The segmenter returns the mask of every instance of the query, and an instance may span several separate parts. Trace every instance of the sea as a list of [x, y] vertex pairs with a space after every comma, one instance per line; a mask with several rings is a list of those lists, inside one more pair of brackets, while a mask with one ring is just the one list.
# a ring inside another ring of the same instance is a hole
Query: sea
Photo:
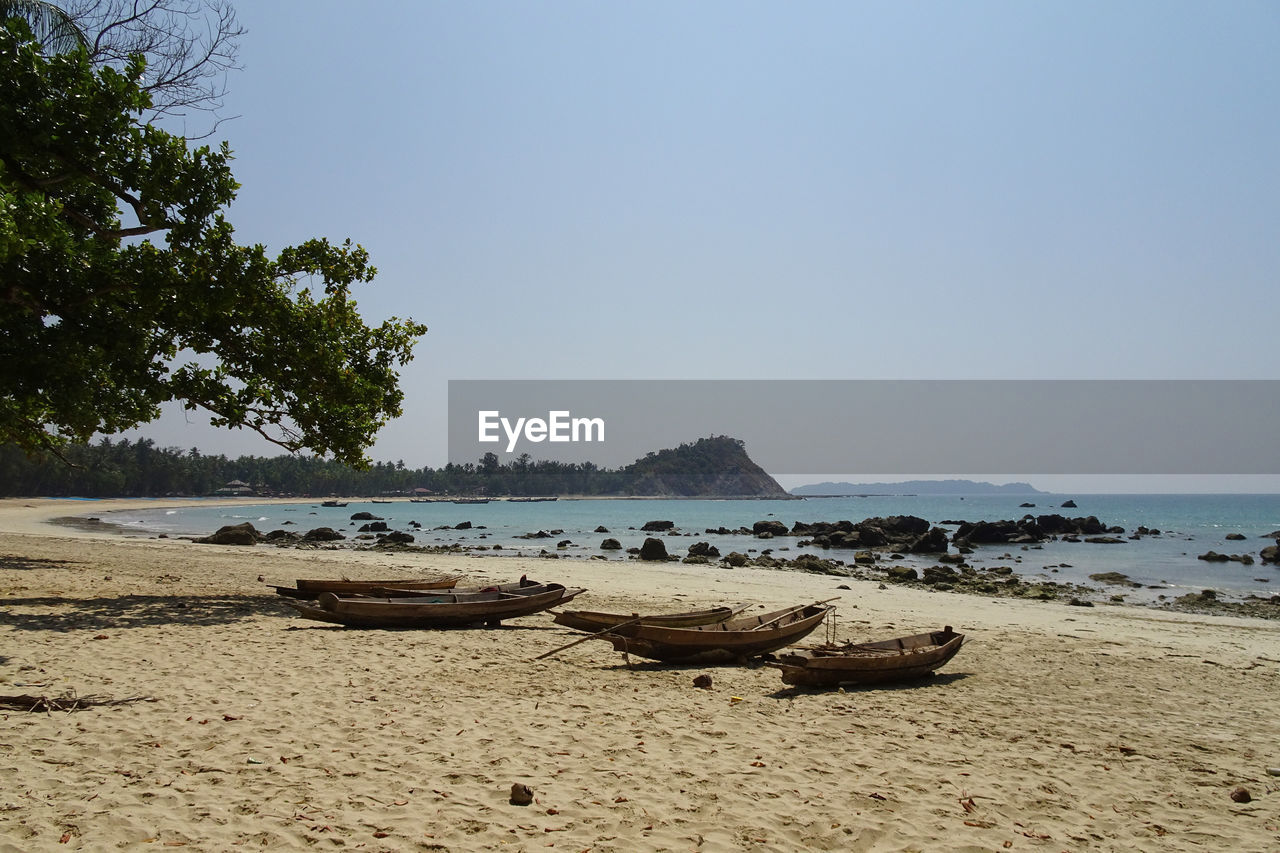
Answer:
[[[804, 553], [852, 562], [853, 551], [799, 546], [800, 537], [757, 538], [736, 533], [719, 535], [706, 530], [749, 528], [757, 521], [806, 522], [858, 521], [877, 516], [914, 515], [953, 531], [945, 522], [1015, 520], [1027, 515], [1060, 514], [1071, 518], [1095, 515], [1106, 527], [1124, 527], [1123, 544], [1049, 541], [1037, 546], [981, 545], [966, 560], [977, 568], [1008, 567], [1022, 579], [1086, 585], [1104, 594], [1122, 594], [1129, 603], [1156, 603], [1211, 588], [1226, 601], [1280, 595], [1280, 567], [1261, 563], [1259, 550], [1276, 542], [1267, 536], [1280, 530], [1280, 495], [1215, 494], [1041, 495], [883, 495], [785, 500], [596, 499], [520, 502], [496, 499], [486, 503], [348, 501], [344, 508], [273, 500], [257, 505], [225, 506], [193, 499], [188, 507], [79, 513], [112, 524], [124, 535], [204, 536], [225, 525], [250, 522], [261, 532], [282, 529], [301, 533], [325, 526], [344, 533], [349, 548], [370, 544], [355, 538], [363, 521], [350, 518], [356, 513], [371, 513], [392, 529], [413, 533], [417, 545], [500, 546], [499, 554], [587, 559], [599, 555], [626, 560], [626, 552], [599, 550], [603, 538], [615, 538], [626, 548], [639, 547], [648, 536], [662, 536], [670, 554], [683, 557], [691, 543], [707, 541], [725, 555], [733, 551], [792, 559]], [[1121, 573], [1142, 587], [1109, 587], [1088, 576], [1108, 572]], [[1252, 556], [1254, 563], [1203, 561], [1197, 557], [1208, 552]], [[640, 529], [654, 519], [674, 522], [674, 535], [646, 533]], [[902, 564], [933, 565], [931, 557], [905, 555]], [[1141, 526], [1160, 531], [1159, 535], [1126, 538]], [[1244, 535], [1243, 541], [1226, 539], [1229, 534]], [[1060, 506], [1070, 497], [1076, 508]]]

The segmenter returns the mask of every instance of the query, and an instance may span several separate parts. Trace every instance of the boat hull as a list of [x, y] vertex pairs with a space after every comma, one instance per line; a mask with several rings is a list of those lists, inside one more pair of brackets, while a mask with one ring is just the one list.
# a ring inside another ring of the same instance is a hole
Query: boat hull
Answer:
[[623, 624], [637, 621], [641, 624], [668, 627], [690, 627], [712, 624], [725, 621], [739, 612], [742, 608], [719, 607], [706, 610], [672, 614], [659, 614], [643, 616], [639, 614], [621, 614], [587, 611], [563, 611], [555, 615], [553, 622], [576, 630], [592, 633], [608, 630]]
[[369, 580], [365, 581], [314, 579], [296, 579], [294, 587], [278, 586], [273, 587], [278, 595], [294, 598], [315, 600], [325, 593], [344, 595], [370, 594], [384, 588], [394, 588], [400, 590], [424, 591], [453, 588], [461, 576], [429, 579], [419, 578], [388, 580]]
[[641, 624], [623, 625], [601, 637], [611, 642], [616, 650], [654, 660], [673, 663], [736, 663], [774, 651], [796, 642], [813, 631], [833, 608], [827, 605], [813, 604], [701, 626], [673, 628]]
[[778, 655], [778, 660], [768, 664], [780, 670], [784, 684], [800, 686], [834, 686], [842, 684], [875, 684], [911, 680], [928, 676], [951, 660], [959, 651], [964, 641], [964, 635], [953, 632], [948, 625], [944, 630], [879, 642], [836, 648], [790, 650]]
[[320, 597], [319, 607], [295, 604], [291, 605], [304, 617], [359, 628], [421, 629], [460, 627], [477, 624], [496, 625], [505, 620], [533, 614], [568, 601], [585, 590], [567, 588], [559, 584], [545, 584], [515, 592], [480, 593], [416, 598], [343, 598], [330, 594]]

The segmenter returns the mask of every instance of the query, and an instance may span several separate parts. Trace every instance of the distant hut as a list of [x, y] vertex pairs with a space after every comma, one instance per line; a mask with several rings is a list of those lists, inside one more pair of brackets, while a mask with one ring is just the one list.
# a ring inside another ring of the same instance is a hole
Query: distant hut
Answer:
[[255, 494], [255, 490], [247, 483], [237, 479], [229, 482], [215, 492], [214, 494], [232, 496], [250, 496]]

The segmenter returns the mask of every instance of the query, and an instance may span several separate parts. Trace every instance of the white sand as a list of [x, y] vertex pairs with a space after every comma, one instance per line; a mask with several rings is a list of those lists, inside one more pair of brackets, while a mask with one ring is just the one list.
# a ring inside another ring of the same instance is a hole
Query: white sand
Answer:
[[[1037, 850], [1280, 850], [1280, 779], [1265, 772], [1280, 765], [1280, 623], [1174, 614], [1124, 607], [1083, 608], [892, 588], [795, 573], [703, 566], [209, 546], [174, 540], [130, 539], [48, 525], [44, 519], [126, 505], [0, 500], [0, 694], [149, 696], [153, 701], [67, 713], [0, 712], [7, 733], [0, 747], [0, 851], [134, 849], [587, 850]], [[302, 620], [257, 579], [462, 573], [477, 583], [528, 576], [590, 588], [573, 606], [626, 611], [678, 610], [747, 600], [774, 607], [842, 595], [834, 628], [839, 638], [878, 639], [953, 625], [970, 638], [961, 653], [935, 678], [914, 684], [844, 691], [792, 692], [769, 667], [627, 667], [606, 642], [589, 641], [539, 663], [530, 659], [577, 637], [539, 613], [494, 629], [406, 632], [357, 631]], [[507, 803], [512, 782], [530, 784], [537, 800], [526, 808]], [[715, 680], [709, 692], [690, 685], [703, 672]], [[1239, 785], [1253, 794], [1243, 805], [1228, 796]]]

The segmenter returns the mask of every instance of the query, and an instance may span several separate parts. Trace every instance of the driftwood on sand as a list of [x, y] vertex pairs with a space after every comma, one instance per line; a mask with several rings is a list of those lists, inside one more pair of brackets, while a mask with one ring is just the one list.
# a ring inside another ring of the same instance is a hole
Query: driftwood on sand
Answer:
[[20, 694], [16, 695], [0, 695], [0, 709], [6, 710], [30, 712], [48, 712], [61, 711], [70, 712], [91, 707], [124, 705], [144, 701], [156, 701], [153, 697], [141, 696], [116, 699], [99, 695], [79, 696], [72, 693], [57, 697], [50, 697], [43, 695]]

